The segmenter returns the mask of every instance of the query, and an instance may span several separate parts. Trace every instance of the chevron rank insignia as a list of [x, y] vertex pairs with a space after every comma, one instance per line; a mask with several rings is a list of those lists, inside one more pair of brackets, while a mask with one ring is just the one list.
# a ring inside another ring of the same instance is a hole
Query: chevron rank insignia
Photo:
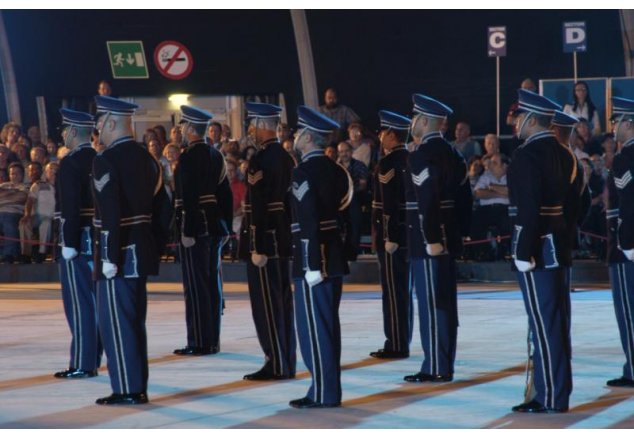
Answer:
[[98, 192], [101, 192], [105, 186], [110, 180], [110, 176], [109, 173], [105, 173], [100, 179], [94, 179], [94, 183], [95, 187]]
[[412, 176], [412, 180], [415, 185], [420, 186], [429, 178], [429, 173], [428, 168], [425, 168], [424, 170], [420, 172], [421, 173], [417, 175], [413, 174]]
[[261, 180], [262, 180], [263, 176], [263, 172], [261, 170], [251, 174], [250, 172], [248, 175], [248, 182], [250, 185], [254, 185]]
[[393, 178], [395, 174], [395, 170], [391, 168], [391, 170], [387, 172], [384, 174], [379, 173], [378, 178], [380, 183], [382, 184], [386, 184]]
[[614, 178], [615, 184], [619, 189], [623, 189], [631, 182], [632, 178], [631, 172], [629, 170], [620, 178]]
[[298, 185], [298, 184], [294, 182], [292, 186], [293, 195], [294, 195], [297, 200], [301, 202], [306, 193], [309, 189], [309, 186], [308, 181], [304, 181], [301, 185]]

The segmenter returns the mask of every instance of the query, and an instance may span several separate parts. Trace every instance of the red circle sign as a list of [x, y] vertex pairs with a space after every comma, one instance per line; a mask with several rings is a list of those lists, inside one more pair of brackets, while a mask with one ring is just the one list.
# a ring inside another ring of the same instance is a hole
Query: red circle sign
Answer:
[[157, 46], [154, 52], [154, 59], [156, 67], [161, 74], [169, 79], [176, 80], [182, 79], [188, 76], [192, 70], [193, 66], [193, 59], [191, 54], [187, 48], [181, 43], [174, 41], [164, 41]]

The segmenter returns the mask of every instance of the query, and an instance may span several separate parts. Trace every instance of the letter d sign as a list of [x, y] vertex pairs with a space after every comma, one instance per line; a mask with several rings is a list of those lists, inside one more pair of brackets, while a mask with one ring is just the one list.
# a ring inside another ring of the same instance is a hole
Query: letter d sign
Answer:
[[586, 31], [586, 22], [568, 22], [563, 24], [563, 49], [564, 53], [569, 53], [582, 51], [586, 51], [586, 40], [587, 36]]

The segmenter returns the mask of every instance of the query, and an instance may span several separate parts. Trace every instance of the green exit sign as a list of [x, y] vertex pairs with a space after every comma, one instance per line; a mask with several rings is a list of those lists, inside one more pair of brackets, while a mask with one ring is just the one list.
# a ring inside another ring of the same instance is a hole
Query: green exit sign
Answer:
[[149, 77], [147, 65], [142, 41], [107, 41], [110, 64], [112, 69], [113, 78], [118, 79], [143, 79]]

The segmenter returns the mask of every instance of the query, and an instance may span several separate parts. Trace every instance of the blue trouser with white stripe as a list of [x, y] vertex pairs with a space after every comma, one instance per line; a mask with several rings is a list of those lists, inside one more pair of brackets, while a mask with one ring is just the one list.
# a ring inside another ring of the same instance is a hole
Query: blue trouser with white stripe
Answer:
[[180, 246], [185, 302], [187, 334], [187, 346], [201, 348], [219, 347], [222, 307], [221, 252], [222, 238], [197, 237], [194, 245], [188, 248]]
[[339, 308], [342, 292], [342, 277], [329, 277], [311, 288], [303, 279], [295, 279], [295, 301], [297, 321], [297, 327], [302, 357], [304, 362], [311, 374], [312, 382], [306, 396], [319, 403], [331, 404], [341, 402], [341, 369], [340, 365], [341, 349], [341, 335], [339, 315]]
[[535, 399], [544, 406], [557, 409], [568, 409], [569, 403], [569, 396], [572, 390], [570, 323], [570, 296], [567, 280], [569, 276], [567, 267], [552, 269], [540, 269], [517, 274], [529, 320], [529, 325], [532, 337], [532, 342], [535, 348], [533, 356], [534, 374], [534, 382], [536, 394]]
[[276, 375], [294, 376], [296, 369], [296, 342], [294, 326], [293, 303], [293, 295], [290, 284], [289, 263], [287, 258], [269, 258], [267, 263], [262, 269], [247, 261], [247, 275], [252, 312], [257, 335], [265, 357], [265, 364], [263, 369]]
[[393, 254], [383, 251], [377, 251], [380, 268], [382, 292], [382, 301], [384, 332], [386, 337], [384, 347], [385, 351], [409, 352], [409, 346], [412, 338], [413, 328], [413, 306], [412, 281], [409, 263], [406, 250], [399, 248]]
[[456, 265], [454, 259], [449, 255], [442, 255], [437, 257], [411, 259], [411, 263], [418, 305], [421, 341], [425, 357], [421, 369], [421, 373], [433, 375], [450, 375], [454, 373], [454, 363], [456, 352], [457, 331], [458, 323], [456, 273]]
[[630, 379], [634, 379], [634, 262], [627, 262], [616, 264], [610, 264], [610, 277], [612, 286], [614, 307], [622, 345], [626, 357], [626, 361], [623, 367], [623, 377]]
[[69, 367], [79, 369], [91, 371], [99, 368], [101, 362], [102, 348], [98, 330], [95, 284], [92, 278], [92, 257], [81, 254], [70, 260], [65, 260], [61, 257], [59, 262], [63, 304], [66, 317], [72, 336], [70, 350], [70, 358]]
[[146, 327], [147, 300], [146, 277], [128, 279], [118, 276], [109, 280], [101, 279], [97, 282], [99, 328], [107, 359], [107, 364], [112, 388], [114, 393], [138, 393], [147, 391], [148, 371], [148, 361]]

